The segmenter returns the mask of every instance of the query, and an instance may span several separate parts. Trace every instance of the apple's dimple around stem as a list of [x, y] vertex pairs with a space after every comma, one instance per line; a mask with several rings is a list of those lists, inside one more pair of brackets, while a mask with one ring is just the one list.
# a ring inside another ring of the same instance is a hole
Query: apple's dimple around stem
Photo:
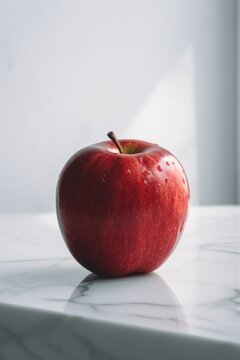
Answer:
[[121, 154], [123, 154], [124, 153], [121, 145], [117, 139], [113, 131], [109, 131], [111, 132], [108, 132], [107, 136], [111, 139]]

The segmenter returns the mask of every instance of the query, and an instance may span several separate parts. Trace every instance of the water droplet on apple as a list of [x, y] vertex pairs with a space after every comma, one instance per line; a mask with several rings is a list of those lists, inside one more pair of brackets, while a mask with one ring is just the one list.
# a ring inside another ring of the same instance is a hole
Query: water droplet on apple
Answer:
[[150, 171], [146, 170], [142, 173], [146, 176], [147, 176], [151, 174]]
[[185, 184], [186, 182], [184, 178], [182, 178], [183, 183]]
[[166, 177], [165, 181], [166, 185], [168, 183], [168, 179]]
[[144, 184], [147, 184], [148, 183], [147, 180], [144, 180]]
[[172, 164], [175, 165], [175, 163], [176, 162], [172, 161]]
[[167, 160], [166, 162], [166, 165], [169, 166], [170, 166], [170, 164]]
[[163, 170], [159, 164], [157, 167], [157, 170], [160, 172], [164, 171]]
[[140, 157], [139, 160], [140, 163], [143, 163], [143, 157]]
[[127, 171], [128, 174], [131, 174], [131, 170], [129, 168]]

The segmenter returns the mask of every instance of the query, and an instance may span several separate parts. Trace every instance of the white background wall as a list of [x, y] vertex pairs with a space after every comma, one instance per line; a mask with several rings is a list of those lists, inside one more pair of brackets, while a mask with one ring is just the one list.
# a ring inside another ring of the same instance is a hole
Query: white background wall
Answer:
[[0, 212], [48, 211], [54, 209], [56, 183], [59, 172], [68, 158], [81, 147], [104, 140], [109, 130], [114, 130], [120, 138], [140, 138], [158, 143], [174, 152], [187, 170], [192, 194], [192, 204], [208, 204], [233, 203], [237, 202], [236, 111], [236, 19], [237, 0], [64, 0], [0, 0]]
[[240, 0], [237, 1], [237, 6], [238, 8], [236, 14], [237, 12], [237, 20], [238, 18], [237, 25], [237, 84], [237, 104], [238, 102], [237, 111], [237, 124], [238, 122], [237, 130], [236, 135], [237, 133], [237, 143], [238, 165], [237, 169], [238, 169], [238, 196], [238, 204], [240, 204], [240, 154], [240, 146], [239, 142], [240, 138]]

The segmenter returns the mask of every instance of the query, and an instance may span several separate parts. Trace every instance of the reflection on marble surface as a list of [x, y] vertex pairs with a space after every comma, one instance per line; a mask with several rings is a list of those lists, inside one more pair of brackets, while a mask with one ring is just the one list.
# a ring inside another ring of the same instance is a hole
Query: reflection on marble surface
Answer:
[[[186, 230], [176, 250], [163, 266], [154, 273], [117, 279], [101, 279], [85, 270], [71, 258], [61, 237], [54, 214], [36, 215], [0, 216], [0, 357], [11, 359], [9, 351], [16, 345], [22, 332], [27, 334], [32, 325], [39, 329], [40, 336], [44, 337], [41, 328], [42, 321], [46, 318], [49, 328], [54, 328], [54, 322], [51, 326], [50, 321], [60, 321], [59, 330], [63, 325], [71, 334], [79, 330], [85, 337], [85, 341], [89, 341], [82, 327], [91, 329], [91, 335], [99, 326], [107, 332], [115, 326], [122, 336], [121, 329], [134, 328], [135, 337], [139, 330], [144, 331], [145, 337], [153, 331], [163, 339], [166, 333], [176, 340], [176, 336], [183, 336], [186, 341], [215, 344], [228, 344], [226, 359], [236, 359], [231, 351], [238, 354], [236, 360], [240, 357], [240, 207], [205, 207], [207, 208], [192, 208]], [[24, 324], [16, 326], [16, 319], [21, 319], [24, 313]], [[18, 359], [31, 359], [25, 355]], [[116, 342], [115, 354], [118, 346]], [[72, 340], [68, 339], [68, 345]]]
[[129, 323], [146, 327], [164, 329], [167, 331], [186, 331], [187, 327], [181, 307], [176, 297], [169, 287], [159, 275], [155, 273], [132, 276], [116, 279], [103, 279], [93, 274], [89, 275], [76, 287], [68, 301], [64, 311], [70, 314], [78, 314], [90, 318], [113, 321], [120, 323]]

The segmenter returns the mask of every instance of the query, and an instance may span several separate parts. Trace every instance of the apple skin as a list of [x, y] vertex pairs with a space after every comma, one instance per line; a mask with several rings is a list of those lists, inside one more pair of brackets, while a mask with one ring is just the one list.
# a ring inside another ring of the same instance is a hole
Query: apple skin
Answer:
[[153, 271], [161, 265], [173, 251], [182, 234], [187, 217], [189, 205], [190, 192], [187, 178], [183, 168], [179, 162], [170, 152], [156, 144], [138, 140], [119, 140], [124, 152], [120, 154], [113, 141], [106, 141], [84, 148], [72, 156], [61, 172], [57, 186], [56, 203], [58, 221], [64, 239], [73, 257], [85, 268], [98, 275], [108, 277], [119, 277], [134, 273], [144, 273]]

